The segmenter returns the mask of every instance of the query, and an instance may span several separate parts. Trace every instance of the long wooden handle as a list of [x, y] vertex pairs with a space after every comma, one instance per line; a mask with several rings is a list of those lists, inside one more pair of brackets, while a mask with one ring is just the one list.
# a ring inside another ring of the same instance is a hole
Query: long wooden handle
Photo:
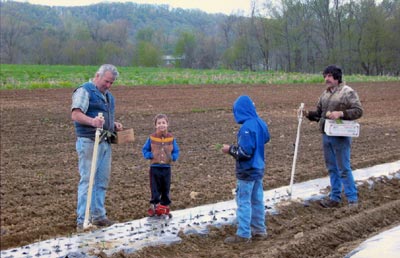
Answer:
[[295, 148], [292, 166], [290, 182], [289, 189], [289, 193], [290, 199], [292, 194], [292, 190], [294, 179], [295, 171], [297, 156], [298, 149], [300, 136], [300, 131], [302, 119], [302, 115], [304, 107], [304, 103], [301, 103], [299, 107], [297, 117], [298, 115], [298, 124], [296, 140], [295, 144]]
[[[89, 220], [90, 214], [90, 210], [92, 195], [94, 180], [96, 172], [97, 160], [98, 148], [100, 140], [100, 136], [102, 129], [103, 128], [97, 128], [96, 131], [95, 136], [95, 140], [94, 144], [92, 161], [91, 166], [90, 176], [88, 189], [87, 196], [86, 205], [85, 216], [83, 226], [84, 230], [90, 226]], [[99, 113], [99, 117], [103, 117], [102, 113]]]

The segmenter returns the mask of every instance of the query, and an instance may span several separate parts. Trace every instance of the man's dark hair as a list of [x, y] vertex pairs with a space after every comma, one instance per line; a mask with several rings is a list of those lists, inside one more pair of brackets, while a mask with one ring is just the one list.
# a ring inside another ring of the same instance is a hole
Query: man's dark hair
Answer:
[[342, 83], [342, 72], [341, 68], [335, 65], [329, 65], [328, 68], [327, 66], [323, 72], [323, 74], [324, 78], [327, 74], [331, 74], [336, 81], [337, 79], [339, 83]]

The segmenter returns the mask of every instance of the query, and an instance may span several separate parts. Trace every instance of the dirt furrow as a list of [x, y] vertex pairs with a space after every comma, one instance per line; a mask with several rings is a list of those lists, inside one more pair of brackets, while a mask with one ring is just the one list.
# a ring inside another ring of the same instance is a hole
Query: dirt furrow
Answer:
[[[232, 104], [239, 95], [246, 94], [253, 98], [260, 116], [268, 122], [271, 134], [271, 142], [266, 145], [267, 163], [264, 184], [266, 190], [288, 185], [292, 164], [297, 123], [296, 110], [303, 101], [307, 109], [313, 109], [324, 86], [316, 84], [309, 85], [297, 84], [293, 85], [232, 85], [168, 86], [162, 87], [144, 86], [132, 87], [118, 86], [111, 89], [116, 98], [116, 117], [125, 127], [134, 129], [136, 139], [133, 144], [113, 146], [112, 174], [106, 201], [107, 215], [114, 220], [125, 222], [146, 216], [150, 194], [148, 178], [148, 161], [142, 158], [141, 149], [147, 136], [154, 130], [152, 119], [158, 113], [168, 113], [170, 120], [170, 129], [176, 137], [181, 149], [180, 159], [172, 166], [171, 211], [233, 199], [232, 190], [236, 184], [234, 173], [234, 160], [217, 150], [216, 145], [223, 143], [235, 143], [238, 126], [235, 122], [231, 112]], [[67, 236], [75, 233], [76, 192], [79, 179], [77, 155], [75, 149], [75, 135], [70, 115], [72, 89], [48, 89], [44, 90], [2, 90], [0, 97], [1, 109], [0, 184], [1, 250], [7, 249], [59, 236]], [[367, 212], [370, 208], [372, 216], [383, 214], [392, 214], [385, 203], [394, 202], [397, 210], [400, 188], [398, 184], [382, 181], [370, 189], [362, 187], [360, 198], [362, 205], [359, 209], [351, 212], [344, 208], [332, 212], [321, 209], [318, 205], [303, 206], [296, 203], [282, 210], [278, 216], [268, 216], [270, 238], [266, 241], [245, 246], [230, 247], [222, 244], [226, 235], [235, 233], [235, 227], [213, 228], [207, 237], [193, 236], [183, 236], [183, 243], [177, 246], [151, 248], [137, 254], [143, 257], [258, 257], [272, 249], [278, 255], [291, 257], [318, 256], [333, 256], [337, 253], [344, 254], [350, 245], [380, 231], [393, 222], [393, 217], [385, 218], [377, 217], [389, 222], [381, 223], [381, 227], [371, 218], [372, 227], [365, 223], [365, 229], [358, 229], [363, 225], [348, 218], [353, 217], [367, 222], [371, 219]], [[395, 82], [381, 83], [355, 83], [350, 85], [359, 93], [364, 109], [364, 116], [360, 119], [361, 136], [353, 141], [352, 166], [356, 169], [399, 160], [400, 124], [397, 113], [400, 108], [400, 82]], [[296, 172], [295, 183], [327, 176], [321, 146], [321, 137], [316, 123], [303, 120]], [[349, 246], [341, 239], [343, 234], [351, 234]], [[196, 198], [189, 197], [191, 192], [199, 192]], [[353, 224], [357, 227], [353, 230], [343, 228]], [[279, 250], [279, 246], [286, 246], [286, 250]], [[339, 228], [330, 227], [331, 222]], [[307, 239], [313, 240], [307, 245]]]

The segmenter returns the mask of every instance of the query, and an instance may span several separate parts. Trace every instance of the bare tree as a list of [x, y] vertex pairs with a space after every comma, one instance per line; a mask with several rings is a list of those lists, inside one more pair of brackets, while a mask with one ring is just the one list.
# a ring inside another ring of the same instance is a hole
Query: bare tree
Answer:
[[323, 40], [325, 46], [324, 48], [326, 51], [326, 62], [331, 63], [335, 63], [336, 61], [335, 50], [334, 52], [335, 46], [335, 41], [336, 29], [334, 17], [332, 16], [330, 6], [330, 0], [311, 0], [309, 5], [315, 13], [317, 21], [315, 25], [319, 33]]
[[233, 26], [236, 22], [238, 18], [239, 17], [237, 17], [233, 15], [228, 15], [224, 20], [224, 22], [219, 25], [219, 26], [222, 31], [223, 36], [225, 43], [225, 47], [227, 48], [231, 45], [233, 38], [234, 40], [235, 34], [234, 36]]
[[269, 67], [269, 52], [271, 48], [270, 43], [270, 38], [268, 24], [268, 19], [263, 17], [259, 15], [256, 7], [256, 3], [252, 0], [251, 11], [251, 21], [252, 25], [254, 28], [254, 37], [256, 38], [259, 48], [260, 52], [262, 55], [264, 61], [263, 62], [263, 69], [268, 71]]
[[23, 17], [12, 3], [6, 6], [8, 7], [2, 6], [1, 10], [0, 21], [1, 26], [0, 35], [0, 51], [1, 63], [15, 63], [17, 58], [18, 53], [22, 51], [22, 47], [23, 37], [27, 35], [30, 30], [27, 23], [25, 23]]

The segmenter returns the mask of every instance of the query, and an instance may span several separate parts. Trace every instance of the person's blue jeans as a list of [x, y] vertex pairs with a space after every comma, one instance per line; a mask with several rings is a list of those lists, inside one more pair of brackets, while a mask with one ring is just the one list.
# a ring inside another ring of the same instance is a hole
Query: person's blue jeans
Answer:
[[[105, 201], [105, 197], [109, 182], [111, 167], [111, 158], [112, 152], [110, 143], [102, 141], [98, 147], [98, 153], [96, 171], [94, 179], [91, 204], [90, 209], [90, 216], [89, 220], [100, 220], [106, 218]], [[76, 149], [78, 154], [80, 179], [78, 187], [77, 212], [77, 224], [83, 224], [85, 215], [87, 195], [89, 184], [93, 151], [94, 145], [94, 141], [88, 138], [82, 137], [78, 137], [76, 143]]]
[[352, 140], [351, 137], [341, 137], [329, 136], [323, 133], [323, 146], [325, 162], [330, 178], [331, 190], [330, 199], [334, 201], [341, 202], [341, 198], [342, 188], [344, 188], [344, 193], [347, 198], [348, 202], [358, 202], [358, 193], [356, 185], [354, 179], [352, 171], [350, 162], [351, 148], [351, 144]]
[[262, 179], [251, 181], [237, 180], [236, 198], [237, 206], [237, 221], [238, 225], [236, 234], [241, 237], [247, 238], [251, 238], [252, 234], [266, 233], [265, 217], [265, 213], [263, 195], [263, 186]]

